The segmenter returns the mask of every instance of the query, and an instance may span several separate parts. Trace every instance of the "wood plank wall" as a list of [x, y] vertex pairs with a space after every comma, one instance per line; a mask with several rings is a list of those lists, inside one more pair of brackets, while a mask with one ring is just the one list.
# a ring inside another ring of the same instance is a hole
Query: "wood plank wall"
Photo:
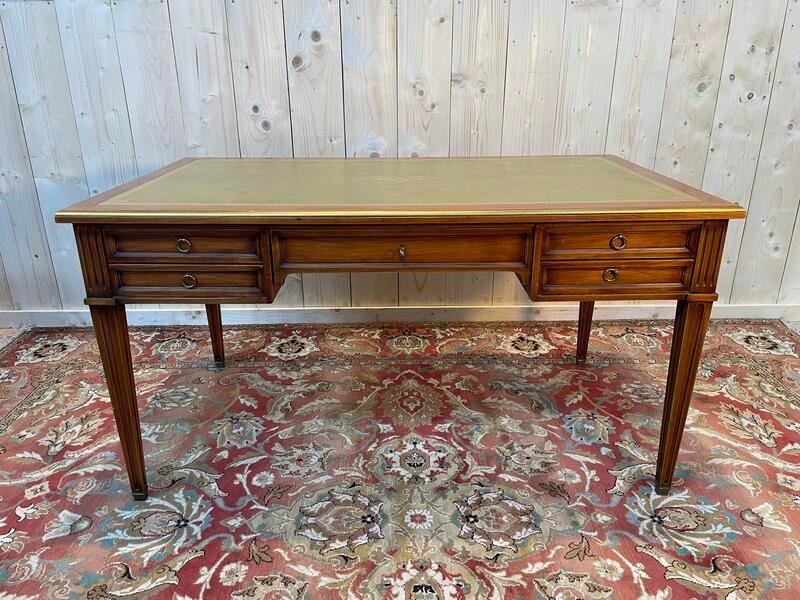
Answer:
[[[800, 3], [796, 0], [227, 0], [3, 0], [0, 4], [0, 310], [80, 308], [83, 292], [71, 230], [51, 221], [55, 210], [186, 156], [400, 157], [613, 153], [749, 207], [749, 218], [730, 228], [721, 282], [722, 302], [756, 304], [800, 304]], [[275, 303], [279, 306], [323, 306], [515, 305], [528, 303], [513, 275], [478, 273], [426, 274], [308, 275], [291, 279]]]

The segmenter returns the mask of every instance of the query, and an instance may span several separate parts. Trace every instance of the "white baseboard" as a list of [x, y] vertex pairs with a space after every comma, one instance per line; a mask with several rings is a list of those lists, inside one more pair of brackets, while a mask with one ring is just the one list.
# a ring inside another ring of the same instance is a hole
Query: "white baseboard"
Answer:
[[[338, 323], [504, 321], [553, 321], [577, 319], [577, 303], [547, 303], [527, 306], [448, 307], [316, 308], [271, 308], [267, 307], [243, 308], [223, 308], [223, 323], [231, 325], [287, 323]], [[18, 327], [29, 326], [42, 327], [87, 326], [91, 324], [88, 310], [21, 310], [17, 311], [0, 311], [0, 327]], [[128, 309], [129, 325], [204, 325], [206, 321], [205, 311], [201, 305], [195, 308]], [[627, 319], [671, 319], [674, 315], [675, 303], [648, 304], [607, 302], [597, 304], [594, 315], [596, 320]], [[800, 320], [800, 305], [732, 304], [716, 304], [713, 309], [712, 318], [743, 318]]]

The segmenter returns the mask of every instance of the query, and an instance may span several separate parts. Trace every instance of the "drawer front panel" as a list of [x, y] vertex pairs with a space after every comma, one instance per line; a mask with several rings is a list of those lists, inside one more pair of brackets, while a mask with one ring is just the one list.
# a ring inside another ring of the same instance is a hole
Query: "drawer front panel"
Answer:
[[525, 270], [530, 263], [532, 238], [530, 228], [524, 227], [449, 228], [411, 227], [406, 229], [377, 227], [348, 229], [322, 228], [295, 228], [277, 229], [272, 232], [274, 261], [279, 270], [374, 270], [381, 267], [392, 269], [423, 268], [438, 265], [449, 268], [499, 268]]
[[700, 225], [690, 223], [665, 223], [643, 224], [619, 223], [599, 223], [582, 225], [548, 225], [542, 227], [542, 258], [549, 260], [567, 260], [579, 258], [604, 258], [613, 257], [613, 260], [645, 258], [692, 258], [695, 254]]
[[604, 261], [544, 262], [539, 274], [538, 295], [544, 297], [562, 296], [566, 299], [594, 295], [605, 297], [619, 296], [671, 297], [679, 297], [688, 291], [692, 261], [688, 260], [674, 260], [648, 261], [626, 261], [615, 263]]
[[231, 265], [226, 267], [180, 268], [167, 268], [155, 266], [138, 265], [134, 267], [116, 268], [117, 284], [117, 296], [132, 299], [158, 296], [161, 301], [187, 301], [193, 298], [206, 297], [231, 298], [240, 298], [263, 297], [262, 286], [262, 273], [260, 269], [237, 265]]
[[127, 228], [109, 228], [108, 235], [110, 250], [110, 261], [115, 262], [140, 262], [144, 260], [150, 262], [207, 263], [211, 262], [240, 263], [255, 263], [259, 261], [259, 229], [252, 227], [189, 228], [129, 227]]

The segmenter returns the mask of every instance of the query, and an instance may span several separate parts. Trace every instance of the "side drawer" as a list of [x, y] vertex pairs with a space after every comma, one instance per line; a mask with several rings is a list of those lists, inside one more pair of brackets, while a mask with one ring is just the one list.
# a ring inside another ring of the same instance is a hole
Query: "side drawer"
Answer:
[[651, 258], [694, 258], [696, 251], [698, 238], [701, 225], [697, 223], [619, 223], [602, 222], [591, 224], [565, 224], [543, 225], [539, 230], [541, 234], [541, 257], [546, 260], [571, 260], [581, 258], [609, 258], [616, 260]]
[[678, 298], [684, 296], [688, 289], [693, 261], [689, 260], [662, 260], [658, 261], [638, 260], [631, 260], [612, 263], [608, 261], [553, 261], [541, 263], [537, 288], [537, 297], [552, 299], [579, 299], [590, 296], [600, 299], [617, 297], [644, 298]]
[[135, 263], [139, 262], [160, 263], [216, 263], [214, 262], [253, 264], [260, 262], [260, 229], [256, 227], [198, 227], [194, 226], [180, 227], [159, 227], [132, 226], [128, 227], [110, 227], [106, 229], [106, 239], [110, 263]]
[[209, 266], [195, 267], [189, 266], [185, 268], [168, 265], [126, 265], [113, 267], [116, 277], [116, 296], [124, 300], [145, 300], [157, 298], [159, 302], [190, 302], [210, 298], [237, 300], [253, 300], [264, 301], [265, 278], [262, 269], [254, 266], [244, 265]]
[[273, 262], [277, 272], [328, 271], [361, 271], [418, 269], [429, 270], [437, 268], [452, 269], [488, 270], [493, 269], [527, 272], [529, 277], [532, 253], [532, 230], [529, 226], [445, 227], [418, 226], [396, 227], [289, 227], [272, 229]]

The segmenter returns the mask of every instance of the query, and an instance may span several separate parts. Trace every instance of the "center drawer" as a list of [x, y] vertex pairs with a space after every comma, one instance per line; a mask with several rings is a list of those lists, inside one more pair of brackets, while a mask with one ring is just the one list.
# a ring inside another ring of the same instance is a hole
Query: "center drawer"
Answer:
[[532, 230], [529, 226], [445, 227], [418, 226], [396, 227], [379, 227], [287, 227], [272, 230], [272, 248], [274, 265], [279, 274], [308, 271], [361, 271], [419, 269], [439, 266], [449, 269], [489, 270], [493, 269], [530, 272], [532, 249]]

